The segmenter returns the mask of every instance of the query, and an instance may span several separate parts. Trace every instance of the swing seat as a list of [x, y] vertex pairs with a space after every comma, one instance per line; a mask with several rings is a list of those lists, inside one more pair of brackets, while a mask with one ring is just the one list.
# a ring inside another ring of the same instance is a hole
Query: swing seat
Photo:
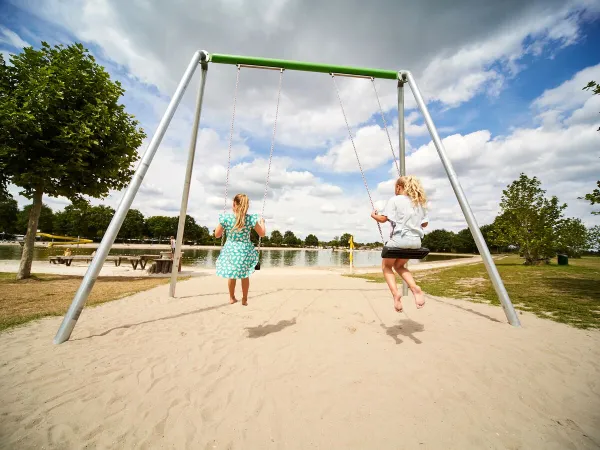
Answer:
[[381, 255], [382, 258], [399, 259], [422, 259], [426, 257], [430, 252], [430, 250], [426, 248], [413, 249], [399, 248], [388, 247], [384, 246]]

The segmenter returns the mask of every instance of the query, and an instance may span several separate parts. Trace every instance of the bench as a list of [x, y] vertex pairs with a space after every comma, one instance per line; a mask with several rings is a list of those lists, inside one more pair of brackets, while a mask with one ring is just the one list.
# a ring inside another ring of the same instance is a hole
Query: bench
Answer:
[[[59, 256], [49, 257], [49, 263], [54, 264], [64, 264], [69, 267], [73, 261], [83, 261], [88, 263], [92, 261], [94, 257], [90, 255], [78, 255], [66, 256], [62, 255], [64, 256]], [[113, 256], [108, 256], [105, 261], [111, 261], [115, 263], [115, 266], [119, 266], [120, 262], [119, 257]]]

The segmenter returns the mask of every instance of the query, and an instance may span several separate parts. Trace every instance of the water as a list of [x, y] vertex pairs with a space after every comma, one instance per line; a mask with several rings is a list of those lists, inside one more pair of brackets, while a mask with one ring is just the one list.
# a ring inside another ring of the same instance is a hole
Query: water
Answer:
[[[261, 251], [261, 267], [336, 267], [349, 266], [349, 252], [345, 251], [301, 249], [279, 250], [269, 250]], [[183, 261], [184, 265], [206, 268], [214, 268], [220, 249], [184, 249]], [[380, 251], [354, 251], [354, 267], [380, 266], [381, 262]], [[48, 257], [62, 255], [65, 247], [50, 248], [36, 247], [34, 251], [34, 261], [48, 261]], [[145, 249], [126, 249], [112, 249], [109, 255], [125, 255], [158, 254], [169, 250], [165, 248]], [[20, 260], [22, 250], [20, 246], [10, 245], [0, 245], [0, 260]], [[451, 255], [429, 255], [421, 261], [411, 259], [411, 264], [414, 263], [447, 260], [461, 258], [461, 256]], [[96, 249], [90, 248], [81, 248], [71, 247], [73, 255], [89, 255]]]

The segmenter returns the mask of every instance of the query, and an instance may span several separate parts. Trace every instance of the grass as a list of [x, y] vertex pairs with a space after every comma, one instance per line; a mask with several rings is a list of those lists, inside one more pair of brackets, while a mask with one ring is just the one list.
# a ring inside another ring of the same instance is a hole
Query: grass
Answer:
[[[51, 316], [64, 315], [70, 305], [76, 291], [82, 281], [82, 277], [76, 276], [45, 274], [35, 274], [29, 279], [16, 281], [14, 273], [0, 272], [0, 331], [44, 317]], [[87, 301], [86, 306], [96, 305], [115, 300], [168, 283], [171, 278], [139, 277], [100, 277], [96, 282]], [[179, 277], [183, 280], [190, 277]]]
[[[495, 261], [496, 265], [515, 308], [525, 311], [530, 311], [538, 316], [584, 329], [595, 328], [600, 330], [600, 257], [585, 257], [578, 259], [570, 259], [568, 267], [555, 264], [539, 266], [523, 266], [521, 258], [512, 255]], [[414, 273], [416, 281], [428, 294], [500, 305], [483, 263], [468, 265], [460, 265], [452, 267]], [[368, 279], [373, 282], [385, 283], [381, 273], [351, 276]]]

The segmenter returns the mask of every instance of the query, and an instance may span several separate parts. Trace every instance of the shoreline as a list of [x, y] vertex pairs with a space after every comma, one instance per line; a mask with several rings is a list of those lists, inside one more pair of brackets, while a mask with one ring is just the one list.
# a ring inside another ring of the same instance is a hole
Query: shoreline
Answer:
[[[132, 244], [114, 243], [110, 249], [154, 250], [170, 250], [170, 244]], [[261, 251], [269, 251], [273, 250], [286, 251], [330, 251], [349, 252], [350, 250], [346, 248], [338, 248], [334, 249], [328, 248], [283, 247], [265, 247], [261, 246]], [[182, 250], [218, 250], [222, 247], [219, 245], [182, 245]], [[89, 243], [87, 244], [74, 244], [69, 246], [69, 248], [76, 249], [97, 249], [101, 243]], [[463, 257], [471, 257], [480, 256], [475, 254], [453, 253], [431, 252], [430, 255], [437, 255]], [[354, 249], [353, 252], [381, 252], [381, 248], [377, 249]], [[6, 243], [0, 243], [0, 246], [19, 246], [19, 242], [8, 242]], [[42, 243], [36, 243], [35, 248], [50, 248], [46, 245], [39, 245]], [[67, 248], [66, 244], [54, 248]]]
[[[355, 275], [368, 273], [379, 272], [381, 269], [379, 265], [355, 267], [351, 270], [349, 266], [298, 266], [276, 267], [264, 267], [259, 271], [254, 272], [251, 277], [259, 277], [278, 275], [288, 275], [311, 274], [315, 275], [328, 274]], [[46, 261], [33, 261], [31, 273], [84, 276], [90, 264], [75, 261], [68, 267], [63, 265], [51, 264]], [[129, 264], [123, 263], [118, 268], [111, 262], [105, 262], [99, 274], [99, 278], [104, 277], [170, 277], [172, 274], [148, 274], [146, 270], [134, 269]], [[449, 260], [426, 262], [410, 265], [411, 272], [443, 268], [457, 265], [474, 264], [482, 261], [481, 257], [478, 255], [473, 257]], [[213, 275], [216, 268], [182, 265], [182, 270], [179, 275], [193, 277]], [[0, 272], [17, 273], [19, 266], [20, 260], [0, 260]]]

